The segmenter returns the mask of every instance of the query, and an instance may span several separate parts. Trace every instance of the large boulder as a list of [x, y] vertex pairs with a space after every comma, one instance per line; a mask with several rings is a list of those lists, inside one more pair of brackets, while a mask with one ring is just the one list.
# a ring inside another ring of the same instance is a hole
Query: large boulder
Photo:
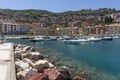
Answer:
[[48, 75], [42, 73], [38, 73], [34, 75], [30, 78], [27, 80], [49, 80]]
[[23, 48], [21, 44], [18, 44], [16, 48], [15, 47], [15, 51], [19, 51], [23, 49], [21, 48]]
[[41, 72], [41, 70], [42, 72], [44, 68], [49, 68], [49, 65], [47, 60], [40, 60], [36, 62], [33, 66], [34, 69], [36, 69]]
[[49, 68], [54, 68], [55, 67], [52, 63], [48, 62]]
[[34, 64], [29, 58], [28, 60], [28, 58], [24, 58], [23, 61], [23, 62], [28, 63], [32, 68]]
[[26, 52], [30, 50], [32, 48], [30, 46], [26, 46], [21, 50], [24, 52]]
[[18, 45], [19, 44], [14, 44], [13, 46], [15, 50], [16, 48]]
[[31, 47], [29, 50], [29, 52], [35, 52], [35, 48]]
[[49, 80], [65, 80], [64, 76], [55, 68], [47, 68], [49, 69], [44, 69], [44, 72], [43, 73], [47, 75], [48, 75]]
[[68, 67], [67, 66], [63, 66], [58, 69], [61, 74], [63, 75], [66, 80], [71, 80], [72, 79], [72, 75]]
[[20, 51], [15, 51], [15, 59], [21, 59], [22, 52]]
[[29, 58], [30, 60], [31, 54], [32, 53], [23, 53], [25, 54], [21, 54], [22, 59], [27, 58]]
[[17, 73], [17, 80], [27, 80], [32, 76], [38, 73], [38, 71], [34, 69], [26, 69], [28, 70], [21, 71]]
[[31, 56], [30, 59], [36, 61], [45, 59], [44, 58], [44, 56], [38, 52], [31, 52]]
[[17, 71], [22, 71], [23, 70], [30, 69], [31, 68], [29, 64], [24, 62], [20, 60], [19, 61], [15, 61], [15, 63]]
[[26, 75], [27, 80], [32, 76], [33, 76], [38, 73], [38, 70], [34, 69], [32, 69], [28, 71]]

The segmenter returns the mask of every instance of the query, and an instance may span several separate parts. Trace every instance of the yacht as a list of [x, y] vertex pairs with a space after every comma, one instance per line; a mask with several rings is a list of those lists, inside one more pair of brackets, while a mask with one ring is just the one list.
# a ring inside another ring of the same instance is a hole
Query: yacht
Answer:
[[71, 38], [69, 36], [65, 35], [64, 36], [60, 36], [57, 40], [61, 41], [66, 40], [71, 40]]
[[79, 42], [88, 42], [90, 40], [86, 37], [81, 37], [83, 38], [78, 38]]
[[56, 36], [50, 36], [50, 41], [57, 41], [57, 40]]
[[35, 36], [34, 38], [29, 40], [31, 42], [37, 42], [44, 41], [44, 40], [43, 36]]
[[88, 40], [91, 41], [96, 41], [94, 42], [102, 40], [102, 38], [91, 36], [93, 37], [88, 37]]
[[114, 39], [110, 36], [105, 36], [101, 39], [104, 40], [111, 40]]
[[119, 36], [115, 35], [111, 37], [114, 39], [120, 38]]
[[73, 44], [79, 44], [79, 40], [71, 39], [73, 40], [63, 40], [64, 43]]

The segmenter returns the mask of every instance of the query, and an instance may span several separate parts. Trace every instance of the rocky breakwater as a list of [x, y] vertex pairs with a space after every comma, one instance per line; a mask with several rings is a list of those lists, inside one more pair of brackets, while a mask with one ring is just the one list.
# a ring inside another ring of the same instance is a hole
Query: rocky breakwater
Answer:
[[49, 63], [48, 59], [45, 58], [44, 55], [38, 52], [36, 52], [36, 51], [33, 47], [19, 44], [15, 44], [14, 46], [15, 54], [15, 60], [16, 72], [17, 80], [73, 80], [71, 75], [71, 71], [70, 73], [69, 68], [66, 67], [68, 66], [60, 67], [59, 68], [50, 62]]

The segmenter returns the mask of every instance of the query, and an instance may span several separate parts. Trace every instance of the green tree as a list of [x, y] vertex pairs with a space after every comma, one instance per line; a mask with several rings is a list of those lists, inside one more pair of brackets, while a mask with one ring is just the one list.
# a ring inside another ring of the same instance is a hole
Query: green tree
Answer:
[[27, 35], [29, 36], [33, 36], [35, 34], [32, 32], [28, 32]]
[[108, 24], [113, 22], [114, 19], [110, 17], [105, 17], [105, 23], [109, 23]]
[[0, 28], [0, 34], [2, 34], [2, 28]]

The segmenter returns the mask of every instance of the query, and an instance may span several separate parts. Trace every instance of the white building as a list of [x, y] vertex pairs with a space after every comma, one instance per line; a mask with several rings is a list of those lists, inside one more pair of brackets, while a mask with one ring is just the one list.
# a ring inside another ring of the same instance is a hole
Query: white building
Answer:
[[1, 24], [2, 28], [2, 32], [6, 35], [16, 35], [27, 34], [29, 32], [30, 28], [29, 26], [20, 25], [15, 23], [3, 23]]
[[120, 17], [119, 17], [117, 18], [116, 19], [116, 23], [120, 23]]

